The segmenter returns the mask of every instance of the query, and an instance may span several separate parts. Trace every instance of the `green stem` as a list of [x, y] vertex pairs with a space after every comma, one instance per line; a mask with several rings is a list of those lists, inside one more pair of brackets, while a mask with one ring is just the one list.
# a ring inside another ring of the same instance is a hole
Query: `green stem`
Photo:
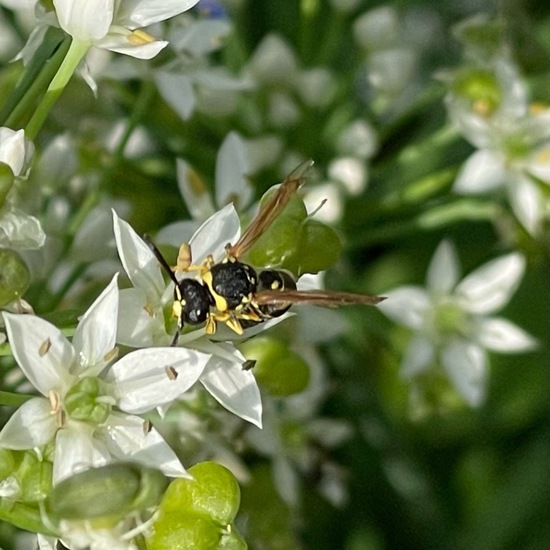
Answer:
[[26, 128], [26, 135], [32, 140], [36, 137], [42, 126], [48, 114], [72, 76], [81, 60], [89, 49], [89, 44], [73, 40], [70, 45], [69, 49], [59, 69], [52, 80], [44, 97], [34, 113]]
[[0, 405], [5, 406], [14, 407], [18, 407], [33, 397], [35, 396], [30, 395], [20, 394], [4, 391], [0, 391]]
[[42, 522], [40, 511], [36, 508], [16, 502], [13, 502], [7, 499], [0, 499], [0, 519], [27, 531], [35, 533], [40, 533], [51, 536], [54, 535]]
[[25, 118], [32, 110], [33, 106], [56, 74], [69, 49], [71, 39], [67, 38], [61, 42], [55, 37], [47, 41], [27, 67], [20, 81], [4, 106], [0, 115], [0, 121], [5, 121], [1, 124], [13, 128], [19, 128], [24, 122]]

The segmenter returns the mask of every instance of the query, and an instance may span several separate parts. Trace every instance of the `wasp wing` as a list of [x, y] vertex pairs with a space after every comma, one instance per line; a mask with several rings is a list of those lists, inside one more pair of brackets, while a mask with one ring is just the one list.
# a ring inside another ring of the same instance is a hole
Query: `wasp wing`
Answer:
[[306, 172], [310, 169], [313, 164], [313, 160], [308, 160], [301, 164], [287, 176], [266, 204], [261, 209], [237, 242], [227, 248], [228, 255], [234, 258], [238, 258], [251, 248], [259, 238], [273, 222], [286, 206], [304, 182]]
[[387, 298], [383, 297], [326, 290], [309, 290], [303, 291], [290, 289], [288, 290], [264, 290], [257, 292], [254, 296], [254, 300], [259, 306], [264, 305], [280, 305], [282, 306], [290, 304], [301, 303], [325, 307], [339, 307], [345, 305], [359, 304], [362, 305], [375, 305]]

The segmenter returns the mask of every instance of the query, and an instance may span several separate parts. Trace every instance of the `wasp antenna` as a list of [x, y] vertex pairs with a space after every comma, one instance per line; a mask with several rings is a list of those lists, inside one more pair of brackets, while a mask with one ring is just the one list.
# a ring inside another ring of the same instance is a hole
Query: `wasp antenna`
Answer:
[[144, 242], [148, 245], [163, 269], [164, 269], [169, 276], [172, 281], [177, 285], [178, 281], [174, 273], [166, 260], [160, 251], [154, 243], [151, 238], [148, 234], [144, 234], [143, 237]]

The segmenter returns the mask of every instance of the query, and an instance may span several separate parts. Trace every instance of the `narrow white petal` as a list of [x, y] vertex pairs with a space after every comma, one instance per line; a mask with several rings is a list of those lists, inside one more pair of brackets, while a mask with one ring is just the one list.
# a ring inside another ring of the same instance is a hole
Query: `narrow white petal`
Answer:
[[236, 242], [240, 235], [240, 222], [236, 210], [232, 204], [228, 204], [205, 221], [199, 228], [190, 240], [190, 244], [194, 263], [199, 263], [205, 259], [207, 255], [211, 254], [216, 259], [222, 258], [225, 248], [228, 243], [232, 244]]
[[183, 221], [175, 222], [163, 227], [156, 235], [156, 240], [157, 244], [168, 244], [178, 248], [183, 243], [188, 243], [193, 235], [197, 230], [200, 225], [200, 222], [189, 220], [185, 220]]
[[108, 419], [104, 428], [100, 428], [97, 435], [104, 441], [113, 456], [121, 460], [132, 460], [153, 468], [158, 468], [166, 475], [170, 477], [190, 477], [173, 451], [156, 429], [144, 430], [144, 420], [136, 416], [119, 413], [112, 413]]
[[488, 361], [486, 353], [484, 349], [470, 342], [459, 340], [454, 340], [445, 347], [441, 352], [441, 356], [444, 369], [456, 389], [469, 404], [473, 406], [478, 406], [482, 404], [485, 398], [488, 373]]
[[438, 296], [450, 294], [458, 282], [460, 268], [455, 247], [450, 241], [444, 240], [440, 244], [436, 250], [428, 268], [427, 279], [427, 287], [431, 294]]
[[514, 177], [509, 180], [507, 184], [507, 192], [509, 196], [509, 202], [516, 217], [529, 233], [536, 234], [540, 229], [541, 222], [544, 215], [545, 199], [540, 189], [529, 177], [519, 174], [514, 174]]
[[238, 364], [218, 356], [212, 356], [200, 380], [208, 392], [223, 406], [229, 411], [261, 428], [261, 419], [262, 409], [260, 392], [252, 372], [242, 369], [243, 358]]
[[224, 140], [218, 152], [216, 163], [216, 174], [215, 178], [216, 184], [216, 204], [221, 207], [231, 202], [235, 203], [237, 210], [242, 211], [248, 204], [252, 197], [252, 188], [248, 180], [250, 173], [250, 164], [247, 146], [243, 139], [236, 132], [230, 132]]
[[116, 337], [119, 300], [119, 292], [117, 284], [118, 272], [112, 279], [110, 283], [88, 309], [78, 324], [73, 340], [73, 345], [78, 355], [79, 364], [83, 367], [92, 366], [104, 362], [107, 354], [112, 351], [115, 345]]
[[507, 320], [502, 318], [489, 318], [480, 320], [478, 328], [477, 337], [482, 346], [490, 350], [505, 353], [523, 352], [532, 350], [537, 347], [537, 343], [536, 339], [514, 324]]
[[123, 345], [136, 348], [149, 347], [160, 344], [169, 345], [171, 339], [166, 332], [162, 308], [148, 306], [146, 296], [140, 288], [129, 288], [119, 291], [119, 306], [117, 330], [117, 342]]
[[210, 354], [184, 348], [172, 347], [158, 347], [137, 350], [126, 355], [111, 367], [107, 378], [116, 385], [116, 390], [119, 408], [124, 411], [138, 414], [172, 402], [191, 387], [199, 378], [210, 358]]
[[197, 4], [199, 0], [162, 0], [162, 3], [157, 0], [126, 0], [120, 3], [115, 20], [117, 24], [133, 27], [145, 27], [150, 25], [168, 19], [185, 11]]
[[431, 305], [430, 299], [425, 291], [421, 287], [415, 286], [404, 286], [383, 294], [388, 298], [377, 306], [382, 312], [395, 322], [412, 329], [421, 329], [426, 312]]
[[96, 47], [125, 55], [139, 59], [148, 60], [154, 58], [163, 49], [168, 45], [168, 41], [157, 40], [143, 44], [136, 45], [130, 42], [128, 38], [120, 35], [109, 35], [94, 44]]
[[[214, 213], [214, 208], [210, 194], [206, 186], [201, 178], [189, 164], [184, 159], [177, 159], [177, 175], [178, 185], [180, 192], [191, 215], [196, 220], [204, 220]], [[182, 89], [178, 89], [179, 96], [183, 95]], [[184, 239], [184, 243], [190, 239]], [[180, 244], [182, 239], [180, 237]]]
[[75, 361], [75, 353], [72, 345], [55, 326], [44, 320], [33, 315], [11, 314], [4, 312], [3, 314], [7, 333], [14, 357], [27, 378], [43, 395], [48, 396], [50, 390], [54, 390], [63, 394], [73, 380], [69, 372]]
[[62, 29], [77, 40], [82, 41], [94, 41], [103, 38], [106, 34], [113, 20], [114, 0], [81, 0], [77, 3], [72, 0], [53, 0], [55, 9], [59, 23]]
[[411, 340], [405, 352], [400, 371], [401, 376], [406, 379], [412, 379], [432, 364], [435, 357], [434, 345], [426, 338], [417, 334]]
[[104, 465], [110, 461], [110, 455], [104, 443], [94, 438], [94, 427], [85, 423], [70, 421], [67, 427], [58, 431], [56, 438], [55, 453], [53, 473], [53, 480], [54, 484], [58, 483], [62, 480], [87, 469]]
[[150, 302], [154, 303], [158, 301], [162, 295], [165, 289], [165, 284], [163, 279], [158, 261], [149, 247], [137, 234], [129, 224], [118, 217], [113, 209], [114, 232], [118, 253], [124, 268], [134, 287], [142, 289]]
[[50, 442], [54, 437], [57, 429], [55, 417], [52, 413], [50, 404], [48, 400], [40, 397], [36, 397], [29, 400], [19, 407], [12, 415], [5, 425], [0, 433], [0, 448], [16, 450], [25, 450], [43, 446]]
[[460, 282], [456, 289], [456, 294], [464, 308], [469, 312], [482, 314], [491, 313], [505, 306], [519, 285], [525, 269], [525, 258], [520, 254], [515, 252], [491, 261], [474, 271]]
[[529, 160], [529, 163], [527, 167], [528, 172], [537, 178], [547, 183], [550, 183], [550, 145], [547, 144], [537, 149]]
[[[154, 78], [159, 92], [162, 97], [176, 112], [182, 120], [188, 120], [193, 113], [196, 103], [196, 99], [194, 89], [190, 79], [187, 75], [173, 72], [157, 70], [154, 74]], [[188, 200], [184, 194], [184, 198], [191, 214], [195, 219], [196, 215], [195, 209], [202, 209], [202, 198], [197, 205]], [[178, 161], [178, 178], [180, 189], [182, 189], [181, 179], [182, 169]], [[206, 198], [210, 199], [209, 194], [205, 192]], [[212, 214], [213, 208], [208, 214]]]
[[466, 161], [462, 167], [454, 183], [453, 190], [462, 194], [472, 194], [488, 192], [493, 190], [503, 185], [506, 180], [506, 170], [503, 158], [501, 154], [493, 151], [484, 149], [473, 153]]

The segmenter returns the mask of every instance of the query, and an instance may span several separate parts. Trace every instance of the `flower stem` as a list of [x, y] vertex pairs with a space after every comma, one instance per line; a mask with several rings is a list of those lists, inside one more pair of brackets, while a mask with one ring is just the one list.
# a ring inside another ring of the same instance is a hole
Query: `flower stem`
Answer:
[[40, 130], [48, 114], [72, 76], [81, 60], [89, 48], [89, 44], [73, 40], [65, 57], [49, 86], [44, 97], [34, 113], [25, 130], [29, 139], [33, 140]]
[[0, 391], [0, 405], [4, 406], [17, 407], [21, 405], [33, 397], [34, 396], [2, 391]]

